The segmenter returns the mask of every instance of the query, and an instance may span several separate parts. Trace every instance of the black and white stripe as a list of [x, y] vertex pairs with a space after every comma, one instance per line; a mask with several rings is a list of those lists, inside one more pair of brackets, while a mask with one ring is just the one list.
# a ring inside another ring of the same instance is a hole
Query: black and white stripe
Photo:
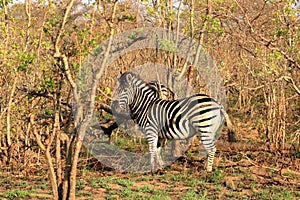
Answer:
[[175, 100], [176, 98], [176, 96], [174, 92], [163, 84], [158, 81], [154, 80], [152, 81], [151, 81], [147, 84], [151, 87], [155, 90], [156, 90], [159, 95], [159, 97], [158, 98], [166, 100]]
[[203, 94], [194, 95], [187, 98], [176, 100], [163, 100], [157, 89], [153, 88], [151, 84], [145, 82], [135, 75], [129, 72], [122, 75], [119, 79], [120, 84], [115, 93], [112, 107], [115, 113], [129, 112], [133, 120], [142, 127], [143, 131], [146, 135], [147, 140], [151, 157], [150, 162], [153, 169], [156, 160], [161, 166], [162, 162], [160, 155], [160, 149], [165, 139], [186, 139], [198, 134], [208, 154], [207, 163], [207, 171], [212, 171], [212, 167], [215, 151], [216, 151], [215, 140], [216, 133], [220, 131], [224, 118], [228, 119], [228, 116], [221, 105], [216, 101], [208, 96]]

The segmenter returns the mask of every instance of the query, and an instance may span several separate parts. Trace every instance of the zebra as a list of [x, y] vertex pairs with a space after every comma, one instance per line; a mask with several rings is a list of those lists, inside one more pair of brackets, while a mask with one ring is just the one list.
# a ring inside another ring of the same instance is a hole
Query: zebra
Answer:
[[[105, 135], [109, 136], [109, 140], [111, 143], [112, 139], [112, 131], [119, 127], [119, 125], [125, 123], [125, 126], [130, 127], [138, 131], [138, 127], [135, 126], [132, 122], [133, 121], [127, 121], [131, 119], [129, 115], [125, 114], [126, 115], [119, 115], [119, 118], [112, 124], [108, 127], [95, 125], [93, 128], [103, 130]], [[159, 98], [167, 100], [173, 100], [176, 98], [177, 98], [175, 93], [170, 89], [166, 86], [160, 82], [156, 80], [151, 80], [153, 81], [148, 82], [148, 85], [159, 94]], [[107, 112], [113, 114], [112, 110], [103, 106], [101, 107], [106, 108]], [[163, 143], [163, 148], [166, 144], [167, 142], [166, 138], [165, 141]]]
[[227, 114], [222, 105], [212, 98], [204, 94], [196, 94], [189, 97], [176, 100], [167, 100], [161, 99], [158, 91], [151, 84], [147, 83], [131, 72], [126, 72], [118, 79], [119, 85], [115, 91], [112, 104], [112, 108], [115, 114], [129, 113], [131, 117], [142, 129], [145, 134], [148, 145], [148, 150], [150, 154], [150, 159], [151, 171], [154, 170], [156, 161], [160, 166], [163, 164], [160, 153], [162, 144], [166, 139], [173, 140], [186, 139], [198, 134], [207, 153], [206, 168], [207, 172], [211, 172], [213, 163], [214, 156], [216, 151], [215, 136], [220, 130], [225, 119], [230, 130], [232, 129], [232, 125]]
[[156, 80], [153, 80], [148, 83], [150, 87], [152, 87], [159, 95], [159, 97], [158, 98], [166, 100], [175, 100], [177, 97], [175, 93], [169, 88], [163, 84]]

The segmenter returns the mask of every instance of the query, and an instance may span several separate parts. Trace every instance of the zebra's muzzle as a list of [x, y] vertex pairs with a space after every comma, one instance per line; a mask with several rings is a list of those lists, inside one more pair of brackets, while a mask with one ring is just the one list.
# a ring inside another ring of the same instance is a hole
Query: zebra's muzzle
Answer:
[[113, 115], [114, 115], [118, 118], [130, 119], [131, 118], [130, 116], [130, 112], [128, 110], [121, 107], [119, 102], [120, 101], [117, 100], [113, 101], [111, 107]]
[[122, 109], [121, 108], [118, 100], [114, 100], [112, 103], [111, 108], [113, 113], [118, 113], [122, 112]]

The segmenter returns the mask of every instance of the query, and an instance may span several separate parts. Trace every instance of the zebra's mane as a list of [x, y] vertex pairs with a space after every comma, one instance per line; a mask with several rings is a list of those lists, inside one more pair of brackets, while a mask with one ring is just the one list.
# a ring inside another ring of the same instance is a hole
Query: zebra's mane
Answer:
[[159, 95], [159, 91], [156, 90], [158, 89], [156, 89], [150, 84], [145, 81], [141, 78], [140, 77], [139, 75], [132, 72], [126, 72], [121, 75], [120, 80], [121, 85], [124, 84], [124, 85], [128, 85], [128, 83], [126, 81], [126, 76], [130, 74], [133, 78], [134, 76], [135, 82], [136, 82], [140, 83], [136, 86], [140, 87], [141, 86], [145, 86], [151, 90], [156, 94]]

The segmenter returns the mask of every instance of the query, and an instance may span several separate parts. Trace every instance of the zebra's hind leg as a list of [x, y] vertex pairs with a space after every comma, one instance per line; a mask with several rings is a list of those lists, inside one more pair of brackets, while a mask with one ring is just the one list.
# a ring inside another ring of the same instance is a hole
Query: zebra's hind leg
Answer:
[[209, 137], [211, 136], [210, 132], [206, 132], [209, 134], [204, 134], [200, 135], [201, 140], [204, 148], [206, 150], [207, 156], [206, 168], [207, 172], [211, 172], [212, 171], [212, 167], [216, 150], [215, 142], [213, 138]]
[[207, 149], [207, 154], [208, 152], [207, 159], [206, 168], [207, 172], [211, 172], [212, 171], [212, 167], [215, 153], [216, 152], [216, 148], [215, 147], [211, 149]]

